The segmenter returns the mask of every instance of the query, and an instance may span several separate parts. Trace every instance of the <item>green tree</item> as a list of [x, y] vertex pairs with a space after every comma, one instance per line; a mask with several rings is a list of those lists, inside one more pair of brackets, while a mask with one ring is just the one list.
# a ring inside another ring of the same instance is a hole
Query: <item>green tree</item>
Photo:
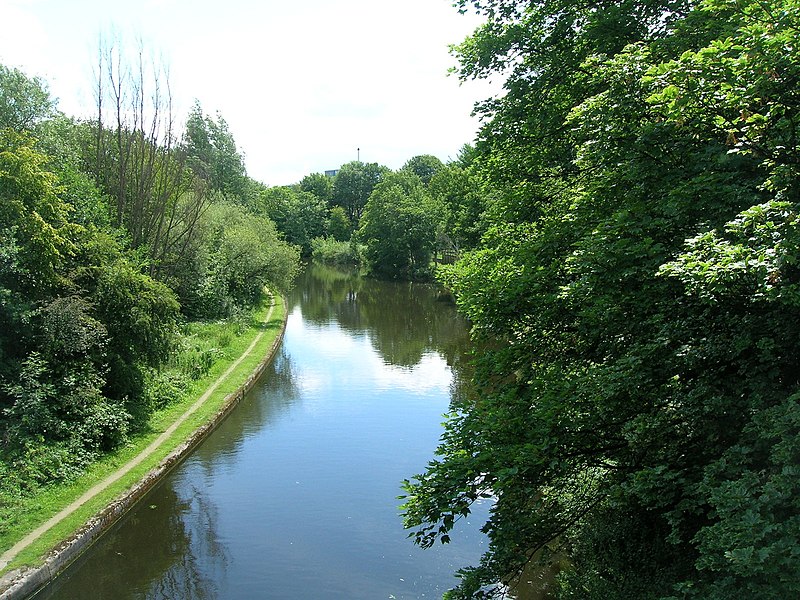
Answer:
[[210, 118], [205, 115], [199, 102], [196, 100], [191, 109], [187, 118], [182, 143], [182, 149], [188, 157], [187, 162], [191, 169], [200, 177], [211, 182], [214, 178], [214, 172], [213, 165], [215, 161], [215, 150], [212, 144], [209, 122]]
[[89, 196], [86, 205], [93, 205], [99, 198], [88, 179], [76, 176], [68, 163], [60, 169], [70, 175], [62, 180], [48, 168], [52, 159], [39, 152], [30, 136], [5, 129], [0, 135], [0, 275], [0, 460], [15, 471], [17, 491], [72, 476], [100, 452], [110, 449], [124, 439], [131, 422], [131, 413], [139, 410], [139, 384], [142, 365], [158, 365], [166, 356], [178, 308], [170, 291], [133, 266], [114, 237], [100, 231], [92, 220], [83, 218], [67, 200]]
[[[4, 527], [8, 515], [13, 521], [18, 499], [44, 485], [73, 478], [100, 454], [119, 445], [131, 429], [142, 427], [161, 396], [178, 389], [160, 369], [173, 352], [179, 314], [178, 291], [187, 315], [218, 317], [249, 307], [267, 285], [287, 289], [299, 266], [298, 250], [283, 241], [273, 222], [235, 205], [210, 203], [227, 194], [249, 207], [262, 186], [247, 178], [225, 120], [204, 117], [198, 105], [188, 121], [194, 156], [176, 146], [169, 100], [157, 72], [151, 71], [140, 50], [134, 69], [127, 68], [115, 49], [104, 49], [101, 54], [97, 82], [98, 120], [84, 123], [56, 113], [44, 83], [0, 66], [0, 510]], [[318, 206], [314, 235], [324, 230], [328, 208], [308, 193]], [[211, 169], [200, 171], [201, 162]]]
[[445, 231], [453, 247], [457, 250], [473, 248], [477, 246], [486, 226], [484, 215], [492, 191], [488, 184], [482, 184], [478, 176], [454, 164], [443, 167], [432, 177], [428, 185], [428, 190], [432, 197], [438, 199], [447, 209], [447, 220]]
[[0, 228], [4, 260], [0, 280], [7, 289], [18, 291], [35, 298], [47, 295], [58, 282], [59, 272], [66, 258], [75, 249], [70, 238], [74, 228], [67, 220], [69, 208], [61, 198], [57, 179], [54, 174], [46, 170], [47, 157], [35, 150], [33, 139], [24, 134], [19, 134], [10, 129], [0, 130]]
[[419, 177], [425, 185], [428, 185], [435, 174], [444, 168], [444, 164], [436, 157], [432, 155], [418, 155], [410, 159], [403, 165], [402, 169], [411, 171]]
[[478, 150], [472, 144], [464, 144], [460, 149], [454, 164], [464, 169], [468, 168], [474, 163], [475, 163], [479, 156]]
[[204, 262], [198, 274], [198, 282], [187, 299], [187, 304], [192, 315], [204, 317], [227, 316], [238, 307], [250, 306], [260, 298], [264, 287], [268, 285], [281, 290], [289, 289], [299, 269], [299, 249], [283, 241], [274, 223], [265, 217], [254, 216], [238, 205], [229, 203], [217, 203], [212, 206], [204, 217]]
[[309, 192], [313, 194], [329, 206], [333, 197], [333, 178], [320, 173], [312, 173], [304, 177], [299, 184], [302, 191]]
[[353, 227], [344, 209], [340, 206], [333, 206], [329, 212], [327, 234], [331, 237], [338, 241], [346, 241], [350, 239], [353, 232]]
[[210, 201], [207, 182], [193, 174], [186, 164], [186, 153], [178, 151], [177, 134], [172, 106], [166, 74], [155, 64], [149, 65], [142, 49], [128, 62], [122, 48], [101, 47], [97, 76], [96, 102], [98, 111], [91, 142], [85, 150], [84, 158], [99, 188], [113, 199], [111, 214], [113, 226], [126, 230], [133, 247], [147, 252], [149, 274], [163, 280], [169, 279], [185, 244], [192, 243], [200, 216]]
[[219, 112], [215, 118], [205, 115], [199, 102], [196, 100], [187, 118], [181, 149], [187, 158], [187, 163], [196, 175], [207, 181], [212, 189], [220, 193], [226, 198], [242, 200], [246, 196], [247, 178], [243, 159], [237, 148], [236, 143], [226, 121]]
[[342, 166], [335, 177], [333, 185], [333, 204], [344, 208], [351, 223], [356, 227], [372, 191], [390, 170], [375, 163], [364, 163], [357, 161], [353, 161]]
[[215, 153], [212, 165], [214, 186], [222, 192], [226, 197], [240, 198], [244, 196], [246, 185], [246, 172], [243, 159], [237, 148], [235, 141], [227, 123], [221, 114], [217, 112], [216, 119], [209, 119], [210, 137]]
[[32, 130], [35, 126], [55, 114], [55, 102], [50, 96], [46, 83], [38, 78], [30, 78], [16, 68], [10, 68], [0, 64], [0, 129], [9, 128], [19, 132]]
[[261, 192], [259, 200], [259, 210], [275, 223], [288, 242], [301, 247], [303, 254], [307, 256], [311, 254], [311, 241], [325, 233], [328, 210], [325, 202], [310, 192], [303, 191], [291, 186], [280, 186], [265, 189]]
[[365, 208], [357, 238], [366, 245], [365, 255], [370, 269], [377, 275], [393, 278], [414, 278], [428, 273], [436, 241], [438, 229], [444, 218], [444, 207], [428, 195], [420, 178], [409, 170], [386, 174], [381, 182], [375, 187]]
[[551, 2], [538, 4], [480, 3], [490, 21], [459, 47], [463, 76], [482, 75], [508, 68], [507, 96], [482, 107], [491, 118], [482, 131], [477, 165], [496, 191], [485, 212], [488, 226], [480, 246], [445, 276], [479, 339], [487, 343], [476, 364], [476, 396], [458, 400], [437, 454], [426, 473], [407, 483], [406, 519], [421, 545], [448, 540], [450, 528], [483, 496], [497, 499], [485, 530], [491, 543], [479, 566], [465, 571], [456, 598], [500, 594], [529, 562], [556, 550], [568, 552], [572, 567], [562, 577], [561, 598], [661, 598], [792, 597], [800, 591], [800, 570], [797, 566], [797, 450], [798, 339], [797, 145], [799, 57], [795, 43], [799, 12], [796, 0], [730, 3], [713, 0], [696, 6], [642, 2], [598, 6]]
[[107, 329], [109, 370], [106, 391], [111, 398], [127, 401], [129, 411], [142, 418], [144, 407], [140, 406], [145, 367], [161, 365], [168, 357], [173, 340], [180, 307], [174, 294], [167, 286], [149, 277], [128, 261], [123, 259], [102, 269], [98, 274], [95, 291], [91, 298], [95, 305], [95, 313]]

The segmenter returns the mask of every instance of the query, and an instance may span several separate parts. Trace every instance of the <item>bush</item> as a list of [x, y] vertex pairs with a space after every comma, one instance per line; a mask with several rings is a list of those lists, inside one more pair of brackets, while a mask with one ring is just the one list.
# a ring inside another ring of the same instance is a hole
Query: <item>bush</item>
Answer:
[[339, 241], [331, 237], [325, 238], [319, 237], [312, 240], [312, 257], [322, 263], [333, 265], [356, 265], [360, 264], [362, 251], [360, 247], [354, 243], [346, 241]]
[[[151, 411], [160, 409], [172, 403], [183, 396], [187, 389], [189, 378], [196, 379], [200, 377], [202, 373], [196, 377], [179, 370], [172, 369], [166, 370], [152, 370], [146, 378], [143, 395], [146, 403], [148, 407]], [[199, 367], [194, 368], [199, 371]], [[206, 371], [211, 367], [206, 367]]]

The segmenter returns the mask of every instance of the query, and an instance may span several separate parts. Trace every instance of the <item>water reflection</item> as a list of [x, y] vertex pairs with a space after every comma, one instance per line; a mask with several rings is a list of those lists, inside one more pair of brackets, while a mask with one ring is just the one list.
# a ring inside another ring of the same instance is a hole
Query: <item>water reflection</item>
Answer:
[[443, 310], [439, 298], [440, 290], [434, 285], [411, 282], [382, 282], [345, 273], [322, 265], [310, 264], [297, 287], [299, 291], [291, 298], [294, 303], [302, 305], [304, 318], [310, 322], [321, 325], [335, 321], [344, 329], [358, 335], [366, 333], [376, 349], [387, 363], [399, 366], [411, 367], [418, 364], [426, 353], [434, 351], [442, 355], [451, 366], [468, 342], [468, 334], [464, 321], [452, 310]]
[[[116, 598], [154, 599], [196, 598], [200, 600], [216, 598], [217, 582], [225, 577], [226, 551], [218, 544], [215, 528], [215, 507], [190, 487], [174, 486], [161, 486], [155, 490], [125, 519], [124, 528], [118, 525], [101, 539], [102, 553], [88, 552], [50, 586], [36, 595], [36, 599], [67, 598], [74, 600], [100, 600]], [[120, 596], [119, 581], [125, 581], [126, 591]], [[195, 515], [192, 519], [185, 519], [187, 514]]]
[[455, 384], [451, 365], [459, 363], [469, 341], [463, 321], [455, 315], [453, 307], [437, 301], [435, 287], [374, 282], [316, 267], [306, 273], [290, 299], [290, 316], [282, 349], [260, 384], [194, 453], [54, 585], [38, 597], [51, 599], [98, 598], [335, 598], [350, 599], [439, 597], [457, 582], [452, 575], [457, 569], [478, 562], [486, 538], [477, 530], [487, 516], [488, 506], [478, 506], [474, 521], [464, 522], [453, 544], [424, 551], [410, 544], [398, 513], [399, 482], [425, 468], [438, 442], [442, 412], [447, 412], [452, 392], [464, 386]]

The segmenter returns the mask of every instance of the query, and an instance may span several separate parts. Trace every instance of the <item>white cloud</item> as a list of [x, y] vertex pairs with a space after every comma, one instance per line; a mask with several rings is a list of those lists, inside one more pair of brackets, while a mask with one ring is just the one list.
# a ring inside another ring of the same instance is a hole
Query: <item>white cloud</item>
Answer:
[[402, 389], [412, 393], [427, 393], [434, 390], [444, 393], [448, 393], [452, 377], [452, 371], [441, 356], [435, 353], [428, 353], [423, 356], [418, 364], [411, 368], [406, 368], [382, 363], [382, 368], [376, 369], [373, 376], [378, 389]]

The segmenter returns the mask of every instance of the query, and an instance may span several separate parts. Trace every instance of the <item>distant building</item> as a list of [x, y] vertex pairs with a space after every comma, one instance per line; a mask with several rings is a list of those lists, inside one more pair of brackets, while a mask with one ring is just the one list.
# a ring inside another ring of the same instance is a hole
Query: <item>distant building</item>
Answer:
[[328, 177], [333, 177], [337, 175], [338, 171], [338, 169], [334, 170], [326, 170], [324, 174]]

